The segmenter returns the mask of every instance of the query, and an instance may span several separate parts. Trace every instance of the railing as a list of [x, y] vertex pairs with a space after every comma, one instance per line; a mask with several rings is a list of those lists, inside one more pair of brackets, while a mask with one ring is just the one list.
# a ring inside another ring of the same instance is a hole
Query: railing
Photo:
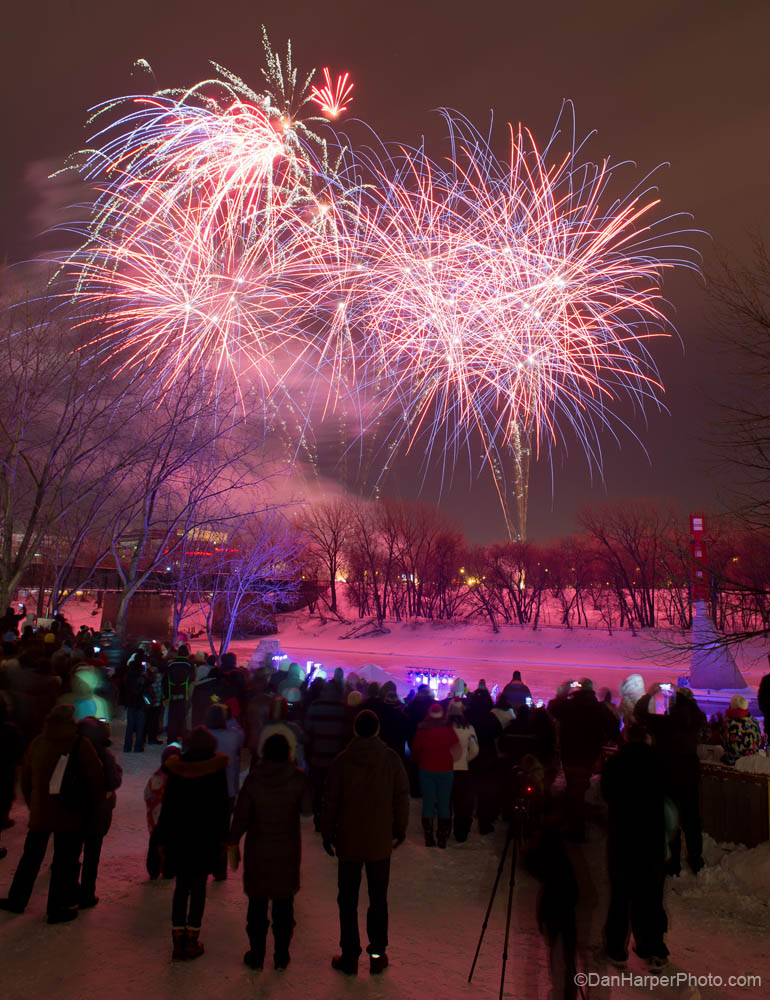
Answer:
[[704, 831], [717, 841], [742, 844], [750, 848], [770, 839], [770, 820], [768, 788], [768, 776], [741, 772], [722, 765], [701, 763], [700, 792], [700, 807]]

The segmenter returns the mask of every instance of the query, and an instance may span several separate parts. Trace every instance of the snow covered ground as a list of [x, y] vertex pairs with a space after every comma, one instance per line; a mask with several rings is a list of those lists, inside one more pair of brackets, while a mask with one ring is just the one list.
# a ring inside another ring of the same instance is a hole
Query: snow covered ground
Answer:
[[[378, 979], [370, 979], [365, 963], [357, 980], [346, 980], [328, 966], [337, 946], [336, 871], [307, 820], [304, 826], [303, 887], [297, 898], [297, 925], [289, 970], [252, 973], [242, 963], [246, 903], [238, 876], [210, 886], [203, 934], [207, 954], [193, 963], [170, 963], [170, 883], [148, 883], [144, 868], [147, 834], [141, 790], [159, 758], [158, 746], [122, 758], [125, 773], [112, 830], [105, 843], [99, 885], [100, 905], [70, 924], [49, 927], [44, 920], [47, 861], [25, 915], [0, 914], [0, 999], [5, 1000], [60, 1000], [228, 998], [306, 997], [310, 1000], [410, 1000], [494, 997], [498, 995], [507, 882], [501, 886], [473, 984], [466, 981], [504, 840], [504, 830], [482, 840], [474, 830], [468, 843], [441, 851], [421, 845], [418, 802], [414, 802], [408, 839], [393, 858], [391, 889], [391, 967]], [[686, 656], [674, 659], [650, 637], [588, 630], [502, 628], [497, 635], [484, 625], [417, 623], [389, 624], [389, 634], [341, 639], [351, 628], [336, 622], [323, 625], [303, 612], [283, 618], [278, 639], [292, 658], [321, 660], [327, 669], [340, 665], [347, 670], [375, 662], [405, 681], [407, 666], [450, 668], [469, 682], [505, 683], [516, 665], [537, 696], [548, 697], [562, 679], [587, 675], [617, 692], [619, 682], [628, 672], [640, 671], [647, 681], [673, 679], [688, 670]], [[666, 894], [673, 972], [698, 976], [762, 975], [764, 987], [701, 986], [697, 991], [689, 982], [654, 989], [654, 996], [677, 998], [757, 998], [767, 996], [770, 982], [770, 848], [726, 849], [707, 841], [708, 866], [697, 879], [687, 873], [668, 884]], [[537, 883], [520, 868], [517, 873], [506, 996], [538, 1000], [551, 996], [548, 954], [535, 922]], [[587, 844], [570, 849], [581, 887], [579, 917], [582, 971], [611, 974], [595, 960], [607, 903], [601, 808], [595, 787], [589, 795], [598, 814]], [[17, 801], [13, 811], [16, 826], [1, 837], [10, 854], [0, 865], [0, 895], [6, 892], [21, 851], [27, 814]], [[587, 987], [589, 998], [633, 998], [651, 994], [648, 986], [620, 985]], [[743, 650], [739, 663], [752, 686], [766, 669], [763, 647]], [[86, 605], [66, 609], [74, 622], [95, 621]], [[235, 643], [240, 662], [246, 662], [257, 644], [255, 640]], [[644, 964], [632, 955], [630, 972], [645, 974]], [[114, 722], [114, 743], [122, 746], [122, 723]]]
[[[278, 639], [283, 650], [302, 665], [309, 659], [322, 662], [327, 674], [340, 665], [348, 672], [373, 662], [405, 684], [407, 667], [452, 670], [473, 688], [483, 677], [489, 686], [506, 684], [516, 667], [537, 697], [549, 698], [563, 680], [590, 676], [597, 687], [610, 686], [616, 697], [621, 680], [631, 672], [641, 673], [647, 682], [672, 681], [689, 673], [689, 659], [682, 634], [669, 630], [641, 631], [634, 635], [628, 629], [574, 628], [547, 626], [538, 629], [502, 624], [497, 634], [484, 622], [429, 621], [387, 622], [385, 634], [375, 634], [373, 629], [345, 639], [355, 626], [365, 624], [348, 608], [345, 622], [308, 615], [307, 610], [278, 616]], [[766, 641], [758, 640], [734, 651], [737, 662], [749, 685], [755, 688], [768, 668]], [[97, 628], [102, 618], [91, 602], [70, 601], [64, 611], [76, 630], [82, 623]], [[245, 665], [259, 643], [259, 639], [237, 639], [229, 647]], [[190, 642], [192, 649], [210, 652], [204, 634]], [[194, 632], [198, 624], [192, 619], [187, 623]]]
[[[310, 821], [305, 821], [302, 889], [297, 898], [297, 924], [289, 970], [252, 973], [242, 963], [246, 902], [238, 876], [210, 886], [202, 936], [207, 954], [193, 963], [170, 963], [170, 882], [148, 883], [144, 867], [147, 834], [142, 799], [143, 784], [157, 764], [160, 747], [151, 747], [144, 753], [123, 756], [125, 775], [111, 831], [105, 843], [98, 889], [100, 904], [68, 925], [48, 926], [44, 920], [47, 862], [24, 916], [0, 913], [0, 996], [5, 1000], [103, 1000], [181, 1000], [196, 996], [234, 1000], [250, 998], [306, 997], [310, 1000], [410, 1000], [494, 997], [498, 994], [508, 871], [499, 892], [472, 986], [466, 981], [504, 839], [504, 830], [482, 840], [474, 831], [466, 845], [451, 844], [445, 852], [421, 844], [418, 802], [414, 802], [408, 840], [394, 855], [390, 896], [392, 965], [379, 979], [371, 979], [363, 962], [358, 980], [346, 980], [328, 966], [337, 944], [335, 863], [325, 855]], [[709, 867], [696, 879], [685, 875], [666, 889], [673, 971], [699, 976], [753, 974], [770, 984], [770, 853], [767, 846], [724, 853], [708, 844]], [[551, 995], [548, 954], [535, 922], [537, 884], [521, 867], [517, 871], [506, 997], [544, 1000]], [[581, 971], [610, 973], [594, 957], [606, 911], [606, 884], [601, 816], [585, 845], [571, 850], [580, 885]], [[27, 815], [18, 803], [13, 810], [16, 826], [2, 836], [10, 854], [0, 865], [0, 890], [6, 892], [21, 851]], [[685, 984], [655, 989], [656, 997], [757, 998], [767, 995], [767, 988], [753, 989], [703, 987], [698, 995]], [[620, 985], [587, 989], [589, 998], [630, 998], [650, 994], [646, 988]], [[646, 966], [632, 955], [630, 971], [644, 975]], [[115, 744], [121, 746], [122, 724], [115, 723]]]
[[[473, 688], [483, 676], [491, 690], [493, 683], [506, 684], [515, 668], [521, 669], [523, 679], [538, 697], [551, 697], [559, 683], [570, 678], [592, 677], [596, 687], [609, 686], [617, 697], [620, 681], [631, 672], [640, 672], [648, 683], [655, 681], [675, 681], [678, 676], [690, 673], [687, 651], [670, 649], [672, 643], [684, 644], [681, 635], [662, 631], [633, 635], [627, 630], [615, 630], [610, 636], [606, 630], [548, 627], [537, 629], [504, 624], [496, 634], [484, 623], [427, 622], [387, 622], [388, 633], [344, 638], [359, 621], [353, 617], [348, 625], [333, 620], [322, 624], [318, 618], [301, 612], [280, 617], [278, 638], [284, 650], [302, 665], [309, 659], [321, 661], [327, 671], [341, 665], [346, 671], [374, 662], [405, 682], [407, 666], [452, 670]], [[767, 669], [766, 643], [746, 644], [738, 653], [738, 664], [750, 685], [755, 687]], [[238, 641], [231, 646], [245, 663], [256, 642]]]

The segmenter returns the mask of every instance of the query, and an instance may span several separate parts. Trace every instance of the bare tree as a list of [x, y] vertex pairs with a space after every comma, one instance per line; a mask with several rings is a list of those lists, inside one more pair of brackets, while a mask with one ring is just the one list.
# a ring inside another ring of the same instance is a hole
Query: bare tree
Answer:
[[[203, 614], [211, 651], [220, 655], [226, 652], [234, 636], [241, 631], [262, 630], [269, 626], [272, 612], [295, 601], [300, 585], [300, 571], [304, 557], [304, 540], [295, 525], [277, 511], [272, 510], [260, 516], [241, 515], [230, 522], [230, 532], [225, 543], [215, 547], [211, 557], [201, 561], [197, 578], [198, 590], [198, 603]], [[219, 635], [218, 647], [214, 640]]]
[[313, 502], [301, 514], [298, 519], [299, 527], [308, 538], [310, 551], [323, 566], [329, 580], [329, 608], [332, 614], [338, 615], [337, 575], [340, 571], [344, 551], [347, 543], [350, 517], [349, 504], [340, 498]]
[[4, 310], [0, 342], [4, 372], [4, 398], [0, 421], [0, 605], [5, 606], [37, 558], [49, 559], [50, 554], [65, 543], [77, 548], [90, 529], [89, 519], [101, 509], [100, 497], [131, 462], [140, 445], [134, 437], [130, 446], [120, 451], [114, 445], [137, 414], [138, 400], [131, 386], [108, 379], [91, 354], [77, 346], [68, 326], [66, 312], [53, 313], [47, 302]]
[[663, 571], [663, 555], [665, 540], [669, 535], [676, 518], [672, 511], [661, 511], [653, 503], [641, 501], [625, 501], [585, 510], [580, 514], [580, 522], [595, 542], [608, 579], [616, 591], [622, 626], [625, 618], [632, 627], [635, 621], [641, 627], [654, 627], [656, 623], [656, 595]]
[[221, 523], [223, 507], [238, 511], [238, 495], [248, 504], [252, 493], [267, 478], [264, 469], [250, 467], [254, 446], [237, 400], [226, 401], [221, 392], [216, 398], [203, 397], [192, 382], [163, 393], [152, 408], [143, 412], [142, 446], [122, 484], [114, 509], [111, 554], [122, 589], [115, 621], [117, 634], [124, 635], [128, 606], [132, 596], [159, 572], [164, 572], [187, 542], [214, 522]]
[[727, 385], [732, 375], [733, 397], [722, 408], [717, 442], [721, 451], [726, 480], [729, 484], [728, 496], [730, 509], [750, 527], [765, 529], [770, 523], [770, 255], [764, 242], [758, 238], [755, 242], [753, 259], [750, 264], [734, 263], [726, 256], [722, 257], [718, 271], [709, 276], [709, 290], [719, 313], [719, 342], [725, 352]]

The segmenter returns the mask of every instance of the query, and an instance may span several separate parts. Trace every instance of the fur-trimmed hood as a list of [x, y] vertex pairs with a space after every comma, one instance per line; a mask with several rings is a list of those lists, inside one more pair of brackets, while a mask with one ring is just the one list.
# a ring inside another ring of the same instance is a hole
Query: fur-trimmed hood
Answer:
[[184, 757], [176, 756], [168, 757], [163, 766], [169, 773], [181, 778], [192, 779], [203, 777], [225, 769], [229, 762], [229, 758], [226, 754], [214, 753], [211, 757], [201, 760], [185, 760]]

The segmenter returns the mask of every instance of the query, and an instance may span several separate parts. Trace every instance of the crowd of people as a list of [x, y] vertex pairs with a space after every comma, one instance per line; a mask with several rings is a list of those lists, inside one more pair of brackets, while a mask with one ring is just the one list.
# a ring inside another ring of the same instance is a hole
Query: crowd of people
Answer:
[[200, 937], [209, 875], [221, 880], [243, 863], [249, 968], [263, 968], [272, 921], [275, 968], [288, 966], [301, 864], [301, 816], [310, 814], [325, 851], [337, 858], [340, 950], [332, 967], [348, 975], [357, 973], [361, 946], [357, 912], [362, 873], [366, 872], [369, 900], [366, 922], [370, 973], [379, 974], [388, 966], [388, 889], [391, 855], [406, 837], [410, 796], [422, 798], [422, 834], [426, 848], [446, 849], [451, 838], [462, 844], [473, 832], [486, 837], [515, 814], [526, 786], [529, 843], [524, 857], [542, 884], [538, 918], [553, 948], [559, 943], [574, 968], [574, 882], [567, 845], [587, 839], [586, 791], [598, 770], [608, 810], [608, 864], [611, 894], [604, 941], [607, 962], [624, 966], [632, 933], [636, 952], [655, 969], [667, 964], [664, 879], [682, 871], [683, 855], [695, 875], [704, 864], [698, 797], [699, 756], [703, 744], [720, 744], [726, 765], [762, 753], [763, 736], [745, 698], [736, 695], [724, 717], [708, 721], [688, 689], [653, 684], [647, 691], [639, 674], [624, 680], [617, 705], [606, 688], [597, 693], [590, 679], [565, 682], [546, 705], [535, 699], [518, 671], [494, 698], [483, 679], [472, 691], [458, 678], [441, 699], [425, 684], [401, 699], [394, 681], [377, 684], [337, 668], [331, 677], [307, 675], [295, 662], [280, 670], [270, 661], [244, 669], [231, 652], [218, 657], [152, 642], [108, 656], [114, 637], [83, 628], [76, 635], [62, 615], [38, 629], [11, 610], [5, 615], [0, 681], [0, 823], [7, 829], [16, 780], [29, 810], [29, 830], [9, 891], [0, 908], [17, 914], [25, 911], [50, 838], [54, 843], [46, 917], [51, 924], [74, 920], [81, 909], [95, 906], [99, 859], [123, 775], [110, 743], [110, 719], [117, 710], [125, 717], [124, 753], [144, 753], [147, 744], [166, 743], [145, 790], [149, 836], [146, 867], [150, 878], [175, 878], [171, 917], [173, 960], [193, 959], [204, 953]]

